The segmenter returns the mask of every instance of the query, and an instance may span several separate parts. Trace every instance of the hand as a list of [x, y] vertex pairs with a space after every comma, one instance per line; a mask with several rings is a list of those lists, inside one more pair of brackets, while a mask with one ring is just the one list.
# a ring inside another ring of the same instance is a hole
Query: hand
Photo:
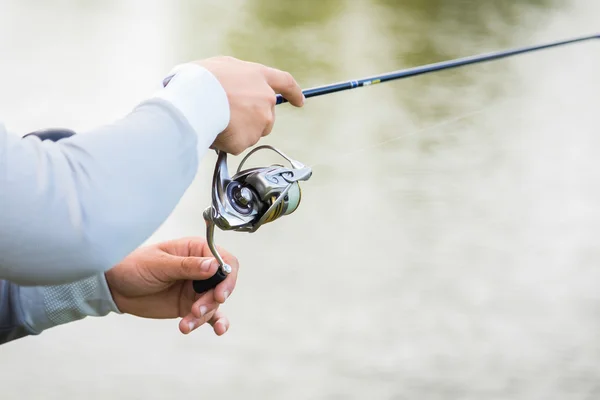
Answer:
[[201, 280], [209, 278], [214, 275], [218, 267], [218, 262], [214, 259], [205, 238], [182, 238], [137, 249], [120, 263], [105, 273], [106, 279], [116, 305], [123, 312], [141, 317], [159, 319], [183, 317], [179, 324], [179, 330], [186, 335], [206, 322], [211, 324], [216, 334], [220, 336], [229, 329], [229, 321], [217, 308], [225, 301], [235, 288], [239, 266], [237, 259], [221, 248], [217, 248], [225, 261], [232, 267], [232, 271], [227, 278], [213, 289], [199, 295], [192, 289], [192, 280]]
[[288, 73], [256, 63], [242, 61], [231, 57], [216, 57], [196, 62], [212, 73], [219, 81], [225, 90], [230, 106], [230, 122], [228, 126], [217, 138], [213, 144], [214, 148], [236, 155], [257, 143], [261, 137], [266, 136], [271, 132], [275, 121], [276, 94], [281, 94], [294, 106], [301, 107], [304, 103], [304, 97], [300, 88], [292, 76]]

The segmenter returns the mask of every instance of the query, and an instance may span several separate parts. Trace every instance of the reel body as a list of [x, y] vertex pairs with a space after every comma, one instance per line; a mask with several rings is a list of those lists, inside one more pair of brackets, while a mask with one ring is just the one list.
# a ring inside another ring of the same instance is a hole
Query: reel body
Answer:
[[[312, 174], [312, 170], [301, 163], [290, 158], [279, 150], [269, 145], [264, 145], [257, 147], [245, 156], [238, 167], [235, 175], [230, 176], [227, 164], [227, 153], [218, 151], [218, 155], [213, 176], [212, 187], [212, 204], [203, 211], [207, 232], [206, 237], [209, 248], [221, 266], [216, 274], [207, 280], [193, 282], [194, 290], [198, 293], [204, 292], [214, 287], [226, 278], [231, 271], [231, 267], [225, 263], [215, 246], [214, 235], [215, 226], [223, 230], [253, 233], [263, 225], [274, 221], [283, 216], [293, 213], [299, 206], [301, 199], [301, 190], [298, 182], [308, 180]], [[241, 170], [242, 166], [250, 156], [261, 149], [269, 149], [279, 154], [291, 164], [291, 168], [276, 164], [266, 167], [250, 168], [246, 170]]]

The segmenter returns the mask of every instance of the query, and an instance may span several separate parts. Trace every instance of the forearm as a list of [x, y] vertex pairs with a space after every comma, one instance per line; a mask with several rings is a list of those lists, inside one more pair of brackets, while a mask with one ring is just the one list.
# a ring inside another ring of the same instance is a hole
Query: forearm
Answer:
[[[229, 113], [226, 96], [214, 77], [205, 74], [187, 81], [185, 75], [171, 80], [169, 87], [138, 107], [130, 115], [115, 123], [55, 143], [31, 138], [22, 139], [4, 132], [0, 125], [0, 278], [24, 285], [50, 285], [71, 282], [102, 273], [117, 263], [146, 240], [168, 217], [194, 178], [199, 161], [217, 135], [228, 125]], [[198, 75], [198, 70], [187, 74]]]
[[25, 287], [6, 281], [0, 281], [0, 345], [30, 335], [37, 335], [52, 327], [82, 319], [88, 316], [104, 316], [111, 312], [120, 313], [113, 301], [103, 273], [69, 284], [41, 287], [35, 286]]

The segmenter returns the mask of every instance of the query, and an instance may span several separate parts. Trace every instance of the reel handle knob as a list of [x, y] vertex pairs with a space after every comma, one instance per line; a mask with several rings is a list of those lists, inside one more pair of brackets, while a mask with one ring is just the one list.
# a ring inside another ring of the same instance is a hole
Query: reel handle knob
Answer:
[[231, 271], [231, 267], [226, 264], [222, 267], [219, 267], [217, 271], [211, 278], [204, 280], [193, 280], [193, 288], [196, 293], [200, 294], [205, 292], [216, 287], [216, 286], [227, 278], [228, 273], [225, 272], [224, 269]]
[[206, 226], [206, 238], [209, 248], [213, 255], [219, 263], [219, 267], [216, 273], [211, 278], [204, 280], [193, 280], [193, 288], [196, 293], [200, 294], [212, 289], [227, 278], [227, 277], [232, 271], [232, 267], [223, 260], [216, 247], [214, 241], [214, 232], [215, 224], [212, 218], [213, 212], [213, 208], [209, 207], [203, 212]]

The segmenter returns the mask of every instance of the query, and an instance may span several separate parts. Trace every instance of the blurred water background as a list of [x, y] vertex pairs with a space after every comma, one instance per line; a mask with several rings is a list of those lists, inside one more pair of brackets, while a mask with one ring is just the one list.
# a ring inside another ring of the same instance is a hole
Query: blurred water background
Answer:
[[[420, 399], [600, 399], [600, 44], [592, 42], [313, 99], [301, 110], [279, 105], [274, 133], [264, 141], [315, 167], [311, 181], [303, 185], [303, 201], [297, 212], [250, 235], [217, 231], [217, 241], [239, 257], [242, 268], [237, 290], [224, 307], [232, 322], [230, 332], [220, 339], [207, 327], [188, 337], [179, 334], [176, 321], [153, 321], [124, 316], [87, 319], [0, 347], [1, 399]], [[180, 62], [225, 54], [289, 70], [304, 88], [477, 53], [597, 32], [600, 28], [600, 2], [591, 0], [284, 0], [79, 0], [0, 0], [0, 115], [8, 128], [21, 134], [44, 127], [61, 126], [81, 131], [120, 117], [157, 88], [165, 72]], [[205, 233], [201, 212], [209, 203], [209, 187], [215, 156], [204, 158], [198, 177], [174, 213], [151, 241]]]

